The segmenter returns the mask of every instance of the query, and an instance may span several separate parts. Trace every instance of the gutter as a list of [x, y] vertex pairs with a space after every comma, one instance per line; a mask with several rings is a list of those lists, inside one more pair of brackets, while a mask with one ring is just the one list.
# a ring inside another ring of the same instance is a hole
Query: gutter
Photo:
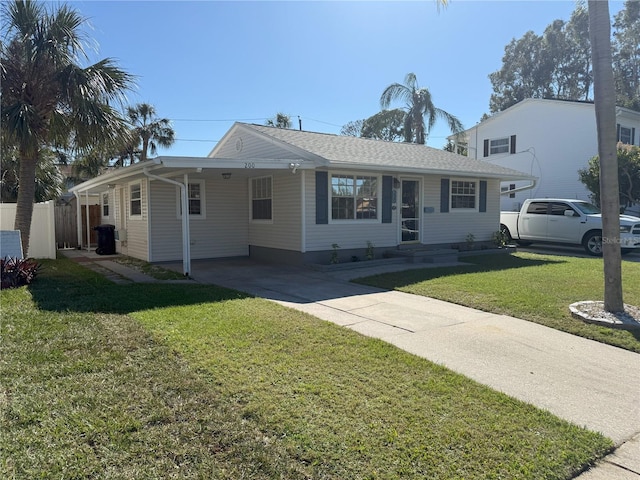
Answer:
[[185, 182], [181, 183], [177, 181], [149, 173], [148, 168], [144, 167], [142, 171], [144, 175], [151, 179], [154, 179], [175, 185], [180, 187], [181, 196], [182, 228], [183, 265], [183, 273], [186, 277], [189, 275], [191, 268], [190, 234], [190, 228], [188, 202], [187, 181], [186, 174], [185, 177]]

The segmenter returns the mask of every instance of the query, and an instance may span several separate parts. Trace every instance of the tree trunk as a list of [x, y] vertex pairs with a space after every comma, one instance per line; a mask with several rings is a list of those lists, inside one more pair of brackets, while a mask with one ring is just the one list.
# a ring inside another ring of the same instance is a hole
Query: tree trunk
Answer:
[[34, 153], [29, 154], [23, 151], [20, 152], [19, 182], [14, 229], [21, 231], [21, 240], [24, 258], [28, 256], [31, 223], [34, 205], [35, 191], [35, 179], [38, 154]]
[[588, 0], [589, 20], [589, 32], [591, 45], [594, 79], [594, 97], [598, 143], [598, 152], [600, 160], [600, 200], [602, 212], [603, 233], [604, 297], [605, 310], [609, 312], [619, 312], [624, 311], [622, 288], [619, 211], [620, 213], [616, 139], [615, 90], [613, 76], [610, 31], [610, 21], [608, 1], [598, 0]]

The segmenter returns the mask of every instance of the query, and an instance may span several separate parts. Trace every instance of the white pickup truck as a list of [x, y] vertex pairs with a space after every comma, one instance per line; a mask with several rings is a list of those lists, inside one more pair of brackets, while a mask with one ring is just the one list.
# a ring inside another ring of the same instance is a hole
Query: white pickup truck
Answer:
[[[602, 220], [600, 210], [588, 202], [578, 200], [545, 198], [525, 200], [519, 212], [501, 212], [500, 219], [500, 230], [508, 241], [512, 240], [521, 245], [526, 245], [536, 242], [545, 242], [582, 245], [588, 254], [598, 256], [602, 254]], [[640, 251], [640, 218], [631, 216], [620, 215], [620, 245], [623, 253], [628, 253], [634, 250]]]

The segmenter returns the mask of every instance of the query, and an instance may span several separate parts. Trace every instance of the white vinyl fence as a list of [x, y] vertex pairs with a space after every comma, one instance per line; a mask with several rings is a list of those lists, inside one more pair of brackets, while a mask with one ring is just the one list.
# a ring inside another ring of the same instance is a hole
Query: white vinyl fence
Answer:
[[[34, 204], [34, 208], [31, 226], [30, 241], [29, 250], [27, 256], [30, 258], [45, 258], [56, 259], [55, 220], [54, 201], [48, 201]], [[0, 230], [14, 230], [14, 226], [16, 210], [16, 204], [6, 203], [0, 203]]]

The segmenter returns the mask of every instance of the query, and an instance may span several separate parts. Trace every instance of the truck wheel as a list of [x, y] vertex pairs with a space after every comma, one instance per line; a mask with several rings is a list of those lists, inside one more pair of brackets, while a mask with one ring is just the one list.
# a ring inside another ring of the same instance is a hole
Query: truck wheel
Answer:
[[509, 230], [505, 225], [501, 224], [500, 227], [500, 233], [501, 233], [506, 244], [511, 244], [513, 240]]
[[602, 233], [598, 231], [594, 231], [589, 233], [585, 238], [583, 242], [583, 245], [587, 253], [593, 256], [602, 256]]

